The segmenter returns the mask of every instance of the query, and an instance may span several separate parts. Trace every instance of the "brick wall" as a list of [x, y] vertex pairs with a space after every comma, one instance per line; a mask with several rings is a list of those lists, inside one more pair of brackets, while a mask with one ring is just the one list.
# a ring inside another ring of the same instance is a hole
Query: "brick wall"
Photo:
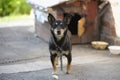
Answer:
[[120, 1], [118, 0], [112, 1], [114, 0], [109, 0], [110, 4], [108, 9], [104, 15], [102, 17], [102, 21], [101, 24], [102, 22], [101, 28], [102, 26], [101, 39], [101, 40], [109, 42], [111, 44], [120, 45]]

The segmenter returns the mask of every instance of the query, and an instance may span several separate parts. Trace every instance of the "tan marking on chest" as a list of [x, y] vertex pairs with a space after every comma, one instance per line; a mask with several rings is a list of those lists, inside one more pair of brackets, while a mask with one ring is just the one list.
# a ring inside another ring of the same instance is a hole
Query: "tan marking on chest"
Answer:
[[50, 51], [52, 55], [57, 54], [57, 51], [55, 50], [50, 50]]
[[69, 53], [69, 51], [62, 51], [63, 56], [64, 55], [68, 55]]
[[[69, 53], [69, 51], [62, 51], [62, 55], [68, 55]], [[57, 54], [57, 52], [58, 51], [54, 50], [49, 51], [54, 55], [55, 54]]]

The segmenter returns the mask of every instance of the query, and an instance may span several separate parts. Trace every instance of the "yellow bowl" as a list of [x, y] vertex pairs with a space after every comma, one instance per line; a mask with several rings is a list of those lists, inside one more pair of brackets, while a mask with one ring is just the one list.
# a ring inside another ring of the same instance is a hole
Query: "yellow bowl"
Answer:
[[98, 49], [99, 49], [103, 50], [107, 48], [109, 44], [107, 42], [101, 41], [92, 41], [91, 43], [93, 48]]

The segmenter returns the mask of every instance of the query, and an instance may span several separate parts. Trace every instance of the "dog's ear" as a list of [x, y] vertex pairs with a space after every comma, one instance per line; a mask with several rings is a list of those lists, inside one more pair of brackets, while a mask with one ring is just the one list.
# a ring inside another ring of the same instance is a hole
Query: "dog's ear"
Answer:
[[64, 19], [63, 20], [67, 25], [71, 23], [70, 22], [72, 17], [73, 16], [67, 13], [64, 14]]
[[52, 24], [55, 20], [54, 16], [53, 15], [49, 13], [48, 16], [48, 21], [50, 24], [51, 26]]

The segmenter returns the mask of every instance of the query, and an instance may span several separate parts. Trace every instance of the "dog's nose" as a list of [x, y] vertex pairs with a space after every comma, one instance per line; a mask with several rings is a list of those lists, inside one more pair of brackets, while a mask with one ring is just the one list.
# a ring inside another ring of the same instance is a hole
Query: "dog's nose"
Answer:
[[57, 34], [60, 35], [62, 33], [59, 31], [57, 31]]

